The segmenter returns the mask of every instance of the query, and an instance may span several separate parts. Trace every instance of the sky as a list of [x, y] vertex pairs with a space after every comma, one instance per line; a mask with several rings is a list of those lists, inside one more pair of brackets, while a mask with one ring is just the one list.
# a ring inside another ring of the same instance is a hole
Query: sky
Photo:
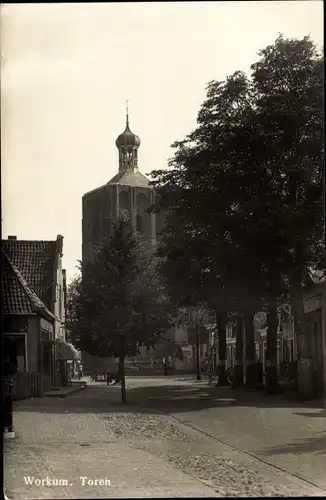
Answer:
[[142, 139], [139, 151], [139, 169], [146, 174], [153, 170], [166, 168], [168, 159], [173, 153], [171, 143], [182, 139], [195, 128], [199, 108], [205, 97], [205, 85], [212, 80], [222, 80], [237, 70], [249, 71], [250, 65], [259, 59], [257, 51], [274, 42], [280, 32], [286, 37], [302, 38], [308, 34], [321, 47], [323, 43], [323, 1], [307, 1], [229, 2], [110, 3], [50, 4], [1, 4], [1, 84], [2, 238], [15, 234], [18, 239], [54, 240], [59, 233], [64, 236], [64, 263], [69, 281], [77, 271], [76, 264], [81, 255], [82, 194], [108, 182], [118, 170], [118, 152], [114, 142], [125, 127], [125, 100], [129, 100], [130, 129]]

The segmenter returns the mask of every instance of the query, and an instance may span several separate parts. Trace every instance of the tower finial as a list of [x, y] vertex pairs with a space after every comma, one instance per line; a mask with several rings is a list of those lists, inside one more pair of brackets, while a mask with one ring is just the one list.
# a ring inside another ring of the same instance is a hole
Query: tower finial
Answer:
[[128, 107], [129, 102], [127, 98], [126, 103], [126, 123], [128, 127], [129, 124], [129, 105]]

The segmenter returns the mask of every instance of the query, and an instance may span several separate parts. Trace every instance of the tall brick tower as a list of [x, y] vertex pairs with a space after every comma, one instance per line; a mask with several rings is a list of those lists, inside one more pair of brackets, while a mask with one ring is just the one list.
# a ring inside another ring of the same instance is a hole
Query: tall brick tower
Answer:
[[111, 232], [113, 223], [117, 220], [118, 215], [121, 210], [128, 211], [130, 216], [130, 224], [133, 229], [137, 229], [142, 235], [143, 239], [152, 245], [156, 244], [156, 216], [146, 212], [147, 208], [154, 203], [154, 190], [149, 184], [149, 179], [138, 170], [138, 152], [141, 142], [138, 136], [131, 132], [129, 124], [129, 116], [127, 107], [126, 120], [126, 127], [123, 133], [118, 136], [116, 143], [119, 154], [119, 169], [117, 174], [106, 184], [84, 194], [82, 201], [82, 210], [83, 214], [82, 225], [82, 262], [92, 260], [93, 246], [99, 243], [105, 235]]

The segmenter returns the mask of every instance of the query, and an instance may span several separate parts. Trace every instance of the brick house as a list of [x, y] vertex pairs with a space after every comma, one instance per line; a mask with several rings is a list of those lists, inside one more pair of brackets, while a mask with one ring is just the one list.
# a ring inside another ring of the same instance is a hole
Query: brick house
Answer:
[[65, 331], [64, 327], [65, 313], [65, 272], [62, 268], [62, 255], [63, 237], [59, 235], [55, 241], [18, 240], [15, 236], [2, 241], [2, 287], [4, 322], [3, 334], [10, 337], [16, 346], [17, 378], [18, 393], [18, 398], [41, 395], [48, 387], [59, 384], [58, 361], [72, 359], [75, 355], [70, 345], [65, 342]]

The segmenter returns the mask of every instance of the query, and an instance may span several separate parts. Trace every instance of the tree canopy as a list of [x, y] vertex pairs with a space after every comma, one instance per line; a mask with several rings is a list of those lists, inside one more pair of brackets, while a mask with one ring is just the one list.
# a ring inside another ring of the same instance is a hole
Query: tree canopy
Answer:
[[[172, 145], [177, 150], [170, 162], [170, 169], [152, 172], [153, 184], [158, 195], [155, 210], [168, 213], [161, 254], [170, 257], [166, 267], [175, 265], [183, 259], [202, 275], [207, 269], [205, 264], [214, 263], [219, 277], [224, 270], [230, 284], [231, 270], [235, 270], [236, 286], [244, 272], [245, 288], [254, 276], [262, 277], [268, 269], [277, 277], [298, 268], [303, 272], [310, 265], [323, 265], [320, 258], [323, 241], [323, 162], [324, 158], [323, 139], [323, 59], [308, 36], [300, 40], [285, 39], [280, 35], [275, 43], [259, 52], [261, 59], [251, 66], [252, 73], [250, 78], [238, 70], [224, 82], [211, 81], [207, 87], [207, 97], [198, 114], [198, 126], [185, 140]], [[189, 279], [198, 278], [198, 272], [189, 272]]]
[[75, 291], [73, 320], [71, 326], [74, 342], [80, 349], [96, 355], [120, 357], [131, 356], [136, 354], [140, 346], [154, 346], [165, 331], [170, 328], [174, 320], [172, 305], [158, 272], [158, 259], [153, 254], [153, 250], [141, 242], [137, 235], [129, 230], [125, 214], [114, 225], [112, 235], [105, 238], [95, 251], [93, 261], [81, 265], [81, 277], [76, 284]]
[[[167, 170], [151, 172], [158, 199], [152, 210], [166, 213], [166, 223], [159, 254], [165, 257], [163, 269], [170, 287], [182, 298], [190, 294], [198, 300], [213, 295], [218, 304], [224, 303], [226, 308], [259, 310], [259, 306], [272, 307], [284, 298], [285, 293], [290, 292], [294, 308], [299, 338], [304, 334], [303, 306], [299, 296], [303, 277], [310, 267], [323, 268], [324, 241], [323, 208], [324, 168], [323, 89], [323, 58], [309, 37], [300, 40], [287, 39], [280, 35], [274, 43], [259, 52], [260, 59], [252, 65], [250, 76], [238, 70], [224, 81], [211, 81], [207, 86], [207, 96], [199, 111], [197, 128], [182, 141], [173, 144], [175, 152]], [[302, 354], [306, 357], [306, 349], [302, 343]]]

